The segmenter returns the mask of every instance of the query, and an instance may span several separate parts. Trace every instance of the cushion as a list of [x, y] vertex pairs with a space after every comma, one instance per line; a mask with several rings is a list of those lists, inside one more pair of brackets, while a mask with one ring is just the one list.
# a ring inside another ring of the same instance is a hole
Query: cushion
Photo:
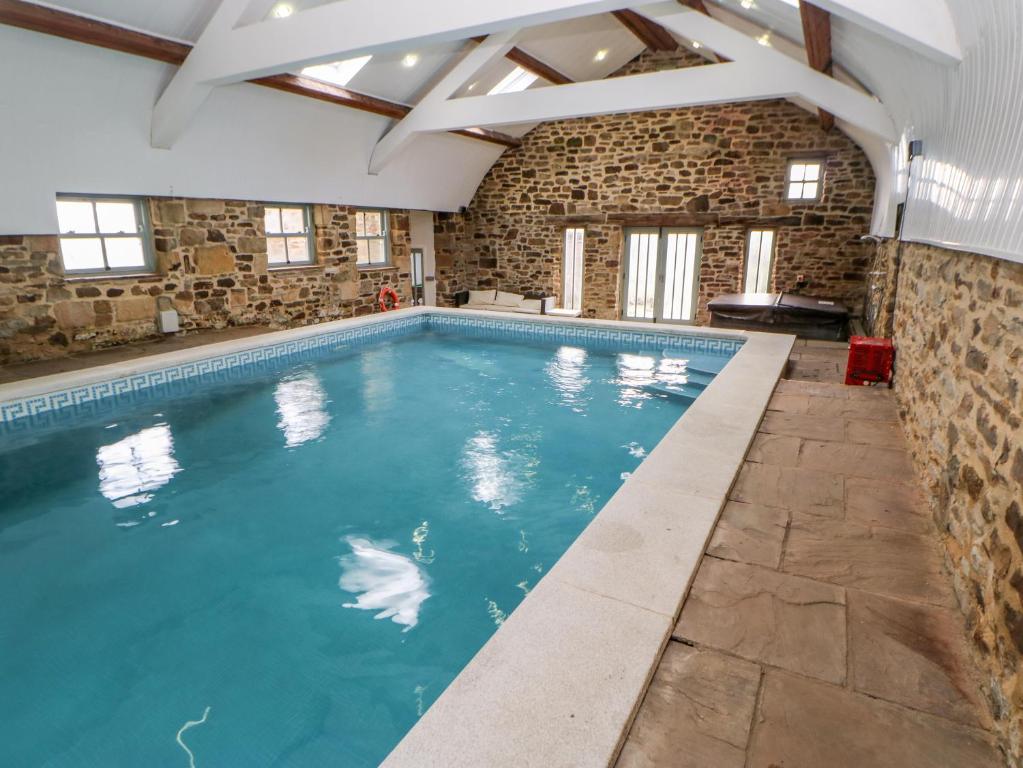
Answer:
[[469, 303], [474, 304], [491, 304], [495, 302], [496, 290], [491, 290], [479, 291], [469, 290]]
[[523, 296], [519, 294], [497, 291], [495, 303], [503, 306], [512, 307], [516, 307], [520, 306], [524, 298]]
[[537, 299], [523, 299], [521, 302], [521, 308], [529, 310], [534, 310], [538, 312], [541, 310], [541, 300]]

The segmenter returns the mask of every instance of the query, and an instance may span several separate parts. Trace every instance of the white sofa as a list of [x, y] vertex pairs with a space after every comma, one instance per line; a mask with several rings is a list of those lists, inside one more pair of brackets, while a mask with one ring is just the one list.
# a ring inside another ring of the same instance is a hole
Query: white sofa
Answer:
[[530, 314], [543, 314], [554, 308], [556, 299], [552, 296], [541, 299], [526, 299], [523, 295], [495, 290], [488, 290], [478, 291], [468, 290], [469, 298], [468, 303], [462, 304], [462, 308], [506, 312]]

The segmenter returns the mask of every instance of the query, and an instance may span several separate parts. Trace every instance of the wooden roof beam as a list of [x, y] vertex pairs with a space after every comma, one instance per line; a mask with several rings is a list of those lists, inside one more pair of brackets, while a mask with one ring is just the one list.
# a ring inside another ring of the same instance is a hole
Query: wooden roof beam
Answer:
[[[184, 62], [193, 47], [185, 43], [167, 39], [20, 0], [0, 0], [0, 23], [178, 66]], [[411, 107], [353, 91], [311, 78], [287, 74], [282, 74], [248, 81], [255, 84], [395, 119], [401, 119], [411, 111]], [[481, 128], [466, 128], [451, 133], [507, 147], [521, 146], [521, 139], [500, 132]]]
[[[833, 68], [831, 28], [830, 13], [804, 0], [800, 0], [799, 6], [803, 30], [805, 48], [808, 64], [811, 68], [831, 77]], [[835, 127], [835, 116], [823, 109], [818, 110], [823, 130], [829, 131]]]
[[614, 11], [612, 15], [651, 51], [675, 51], [678, 47], [678, 43], [668, 31], [632, 10], [625, 9]]
[[[555, 85], [561, 85], [573, 83], [575, 81], [553, 67], [529, 54], [518, 47], [514, 47], [506, 54], [506, 58], [525, 70], [533, 73]], [[487, 36], [476, 36], [471, 39], [477, 43], [482, 43]]]

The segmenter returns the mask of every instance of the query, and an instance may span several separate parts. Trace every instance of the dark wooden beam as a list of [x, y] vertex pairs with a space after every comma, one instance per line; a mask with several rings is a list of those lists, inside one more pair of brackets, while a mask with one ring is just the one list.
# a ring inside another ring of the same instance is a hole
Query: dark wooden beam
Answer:
[[[506, 58], [524, 69], [531, 72], [556, 85], [561, 85], [573, 83], [572, 79], [547, 64], [527, 53], [520, 48], [514, 47], [506, 54]], [[477, 43], [482, 43], [487, 36], [476, 36], [471, 39]]]
[[570, 84], [574, 80], [517, 47], [508, 52], [506, 58], [526, 70], [534, 73], [554, 84], [559, 85]]
[[691, 8], [710, 17], [710, 14], [703, 0], [678, 0], [681, 4]]
[[190, 45], [142, 33], [57, 10], [18, 0], [0, 0], [0, 23], [71, 40], [181, 66], [191, 49]]
[[286, 74], [280, 74], [249, 81], [255, 84], [352, 108], [395, 119], [401, 119], [411, 111], [410, 107], [363, 94], [308, 77]]
[[[19, 0], [0, 0], [0, 24], [7, 25], [180, 66], [193, 48], [188, 44], [166, 39]], [[249, 81], [255, 84], [399, 120], [411, 111], [411, 107], [353, 91], [310, 78], [287, 74], [281, 74]], [[487, 129], [473, 128], [451, 132], [456, 134], [508, 147], [521, 146], [521, 139]]]
[[450, 131], [452, 133], [511, 148], [515, 148], [522, 145], [522, 141], [520, 138], [489, 129], [477, 127], [456, 130]]
[[678, 43], [668, 31], [659, 25], [632, 10], [625, 9], [612, 12], [615, 18], [648, 48], [654, 51], [675, 51], [678, 47]]
[[[832, 76], [833, 67], [830, 13], [804, 0], [800, 0], [799, 6], [803, 30], [805, 49], [809, 66], [816, 71]], [[826, 130], [831, 130], [835, 124], [835, 117], [824, 109], [818, 110], [822, 127]]]

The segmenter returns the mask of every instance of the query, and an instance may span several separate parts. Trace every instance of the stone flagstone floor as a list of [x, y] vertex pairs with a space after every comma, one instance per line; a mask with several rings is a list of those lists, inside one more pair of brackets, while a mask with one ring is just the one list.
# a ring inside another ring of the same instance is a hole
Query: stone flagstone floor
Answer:
[[966, 643], [964, 620], [956, 605], [934, 527], [919, 491], [889, 389], [854, 389], [840, 384], [847, 352], [844, 345], [800, 341], [794, 349], [788, 378], [779, 383], [696, 577], [677, 624], [620, 755], [617, 768], [981, 768], [1005, 764], [996, 749]]

